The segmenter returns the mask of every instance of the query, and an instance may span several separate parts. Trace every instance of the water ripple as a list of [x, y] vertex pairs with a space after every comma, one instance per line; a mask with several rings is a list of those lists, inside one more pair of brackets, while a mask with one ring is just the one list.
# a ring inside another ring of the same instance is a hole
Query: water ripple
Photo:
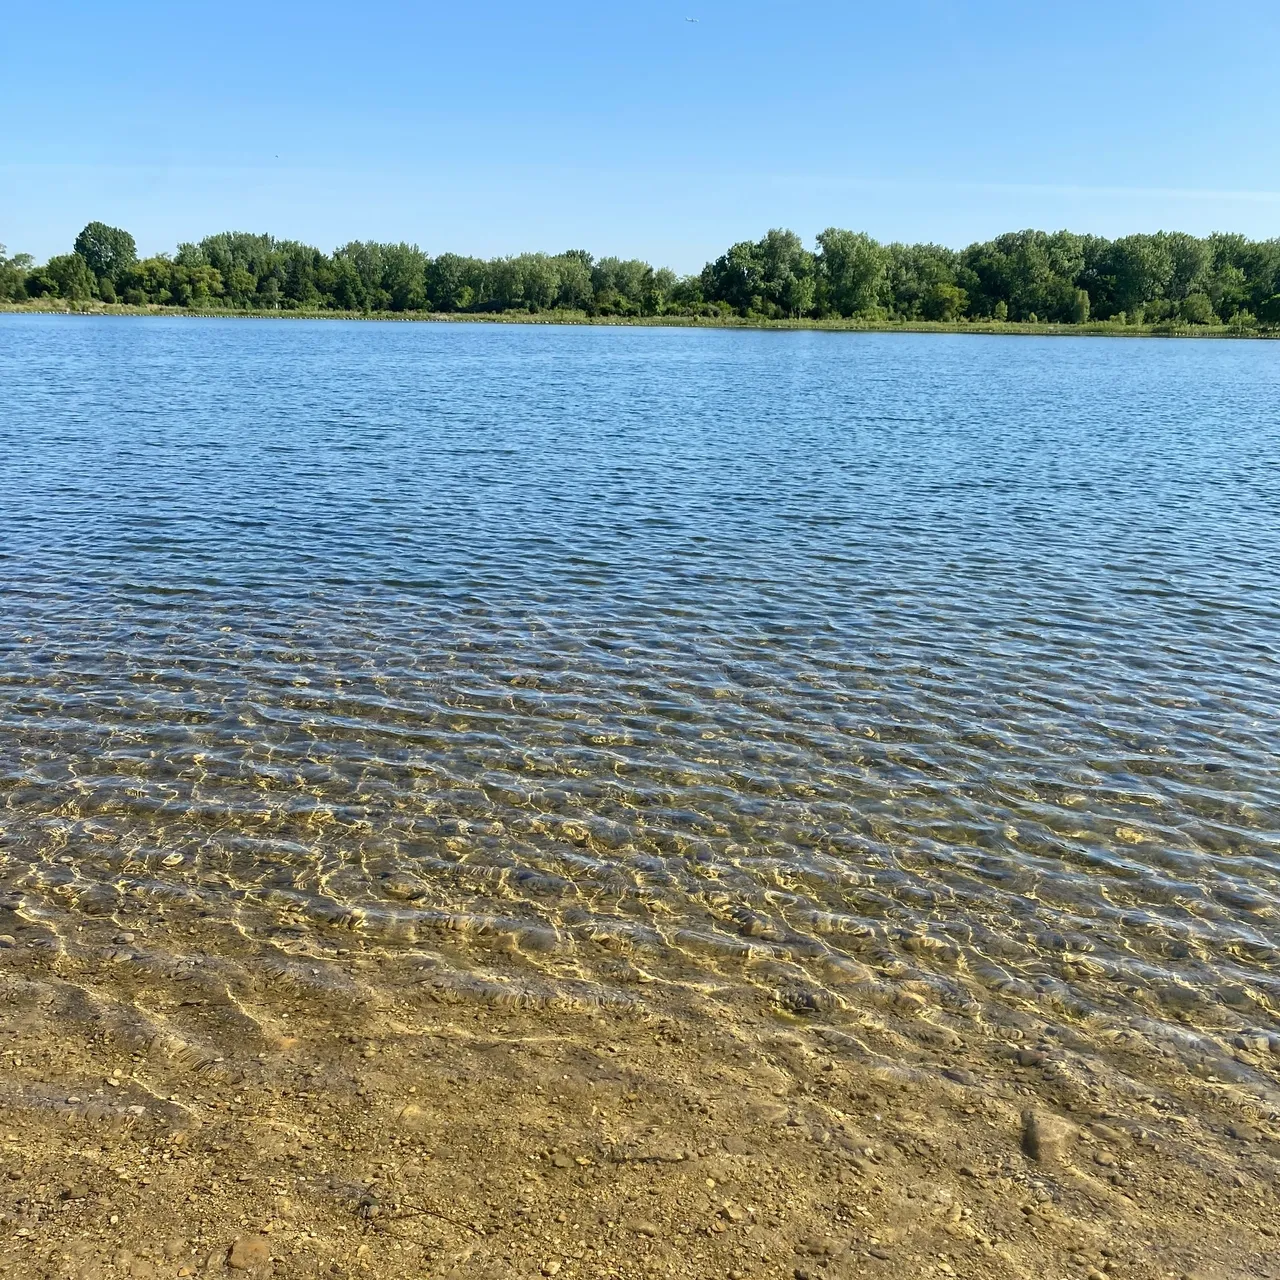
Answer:
[[[331, 954], [333, 933], [418, 960], [436, 997], [529, 1008], [624, 1006], [677, 993], [860, 1029], [879, 1025], [922, 1045], [950, 1023], [1000, 1040], [1033, 1019], [1072, 1025], [1120, 1081], [1152, 1073], [1145, 1050], [1212, 1068], [1273, 1101], [1280, 1094], [1265, 1046], [1280, 1052], [1280, 466], [1280, 367], [1266, 344], [848, 335], [0, 317], [0, 590], [0, 875], [21, 920], [67, 939], [87, 921], [225, 921], [265, 956]], [[139, 963], [167, 964], [162, 932]]]

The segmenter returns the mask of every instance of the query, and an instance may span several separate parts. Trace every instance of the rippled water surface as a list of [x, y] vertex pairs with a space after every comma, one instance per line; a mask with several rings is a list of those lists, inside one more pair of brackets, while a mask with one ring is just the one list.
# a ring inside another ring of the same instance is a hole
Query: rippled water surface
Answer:
[[456, 999], [626, 1004], [673, 992], [721, 1013], [743, 1007], [832, 1022], [872, 1007], [907, 1037], [958, 1019], [1002, 1037], [1049, 1009], [1097, 1042], [1165, 1055], [1192, 1054], [1269, 1088], [1268, 1048], [1280, 1049], [1280, 346], [1262, 343], [0, 316], [0, 872], [13, 910], [61, 937], [85, 921], [168, 923], [172, 950], [188, 922], [229, 922], [252, 956], [347, 954], [356, 944], [420, 961], [424, 979]]

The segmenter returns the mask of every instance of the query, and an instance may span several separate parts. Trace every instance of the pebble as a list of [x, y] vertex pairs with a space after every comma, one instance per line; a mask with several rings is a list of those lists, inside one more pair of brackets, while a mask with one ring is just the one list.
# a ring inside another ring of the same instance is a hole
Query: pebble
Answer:
[[1103, 1167], [1110, 1168], [1116, 1165], [1116, 1157], [1111, 1153], [1107, 1151], [1098, 1151], [1093, 1158], [1095, 1163]]
[[657, 1225], [646, 1219], [632, 1219], [627, 1224], [628, 1229], [635, 1233], [651, 1238], [657, 1237], [660, 1233]]
[[408, 1103], [398, 1112], [397, 1121], [400, 1127], [411, 1132], [422, 1132], [430, 1128], [431, 1120], [431, 1115], [428, 1110], [413, 1103]]
[[542, 1264], [541, 1271], [544, 1276], [555, 1276], [560, 1272], [562, 1264], [559, 1260], [551, 1259]]
[[975, 1087], [980, 1083], [979, 1079], [973, 1072], [963, 1068], [947, 1068], [942, 1073], [944, 1077], [954, 1082], [967, 1087]]
[[1121, 1145], [1127, 1141], [1127, 1135], [1122, 1131], [1100, 1122], [1095, 1122], [1088, 1125], [1088, 1129], [1091, 1134], [1099, 1139], [1112, 1145]]
[[240, 1237], [232, 1244], [228, 1256], [228, 1263], [231, 1268], [246, 1271], [266, 1265], [270, 1259], [270, 1248], [268, 1240], [261, 1236]]
[[872, 1257], [882, 1260], [889, 1260], [893, 1257], [891, 1251], [883, 1246], [878, 1245], [870, 1247], [869, 1252]]

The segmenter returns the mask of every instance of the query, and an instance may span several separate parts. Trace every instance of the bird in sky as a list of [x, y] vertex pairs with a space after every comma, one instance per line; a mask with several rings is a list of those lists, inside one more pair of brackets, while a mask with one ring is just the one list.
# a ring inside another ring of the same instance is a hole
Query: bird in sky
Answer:
[[697, 23], [699, 20], [696, 18], [690, 17], [686, 17], [686, 22], [691, 23]]

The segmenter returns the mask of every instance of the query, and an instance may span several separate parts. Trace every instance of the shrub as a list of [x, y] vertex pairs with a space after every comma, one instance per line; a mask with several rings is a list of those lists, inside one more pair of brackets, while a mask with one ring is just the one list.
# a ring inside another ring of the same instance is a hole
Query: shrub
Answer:
[[1203, 293], [1192, 293], [1183, 300], [1181, 307], [1182, 318], [1188, 323], [1199, 325], [1213, 324], [1217, 319], [1211, 300]]
[[967, 308], [968, 298], [966, 291], [953, 284], [942, 282], [931, 285], [924, 297], [921, 309], [924, 316], [929, 320], [949, 322], [956, 320]]

